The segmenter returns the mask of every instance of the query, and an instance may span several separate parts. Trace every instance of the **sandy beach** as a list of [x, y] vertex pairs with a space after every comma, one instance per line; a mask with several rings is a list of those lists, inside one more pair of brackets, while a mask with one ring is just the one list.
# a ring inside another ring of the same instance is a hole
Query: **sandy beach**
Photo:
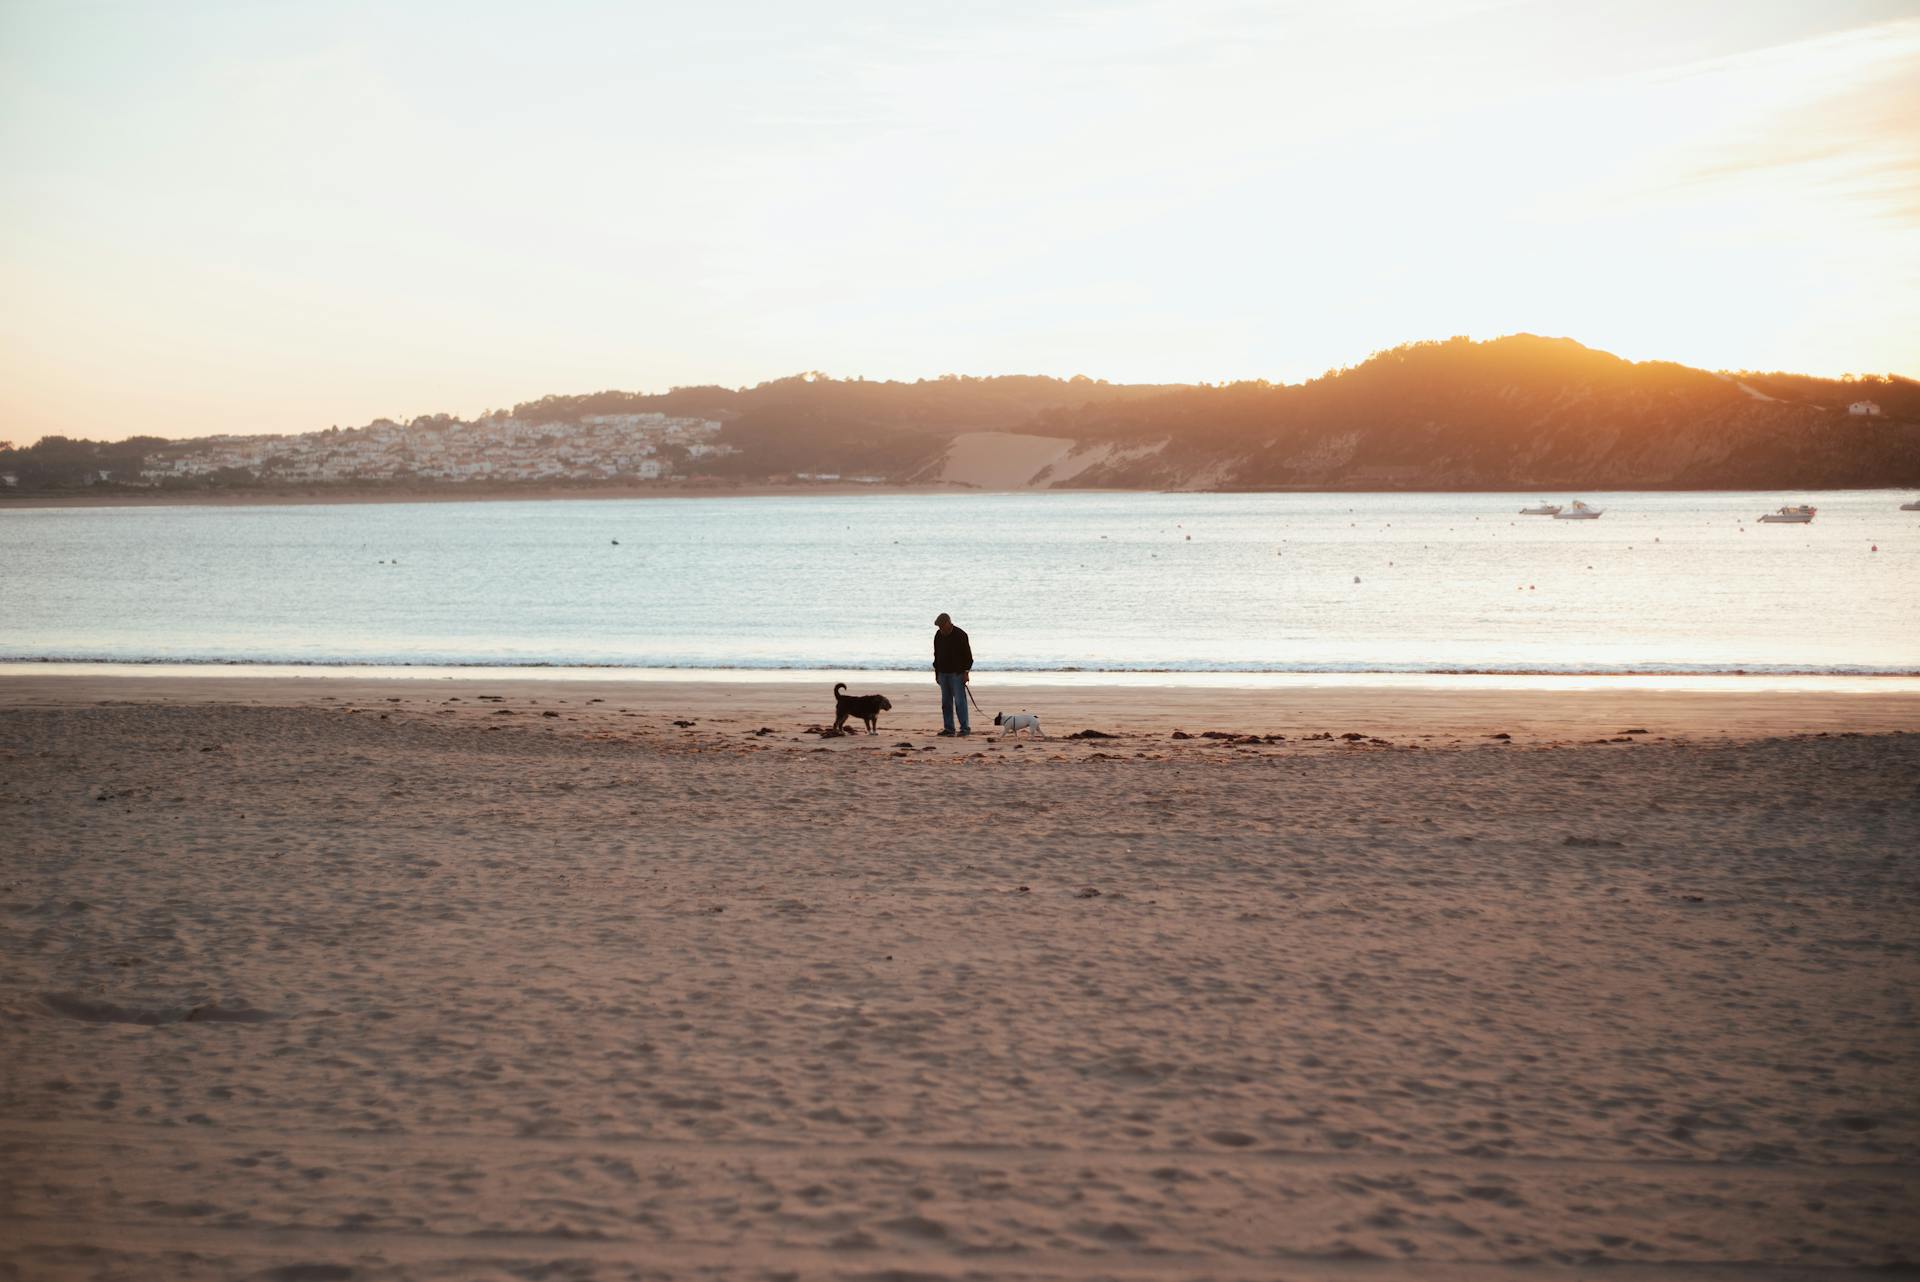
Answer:
[[1920, 698], [1913, 694], [1700, 690], [1021, 688], [1052, 737], [941, 739], [931, 682], [873, 681], [896, 702], [877, 735], [823, 739], [828, 683], [207, 678], [140, 676], [0, 676], [0, 1278], [583, 1278], [1822, 1278], [1920, 1265], [1920, 940]]

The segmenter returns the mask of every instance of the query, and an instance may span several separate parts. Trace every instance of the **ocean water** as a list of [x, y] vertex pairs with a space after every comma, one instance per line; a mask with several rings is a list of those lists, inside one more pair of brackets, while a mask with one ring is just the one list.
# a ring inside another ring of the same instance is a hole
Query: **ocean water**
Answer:
[[[597, 666], [714, 670], [925, 669], [934, 614], [947, 610], [971, 633], [979, 668], [1011, 672], [1354, 673], [1358, 672], [1920, 674], [1920, 513], [1898, 511], [1899, 492], [1627, 493], [1579, 495], [1607, 512], [1598, 522], [1518, 516], [1531, 497], [1511, 494], [995, 494], [0, 510], [0, 661]], [[1801, 501], [1821, 508], [1812, 526], [1757, 525], [1760, 513]]]

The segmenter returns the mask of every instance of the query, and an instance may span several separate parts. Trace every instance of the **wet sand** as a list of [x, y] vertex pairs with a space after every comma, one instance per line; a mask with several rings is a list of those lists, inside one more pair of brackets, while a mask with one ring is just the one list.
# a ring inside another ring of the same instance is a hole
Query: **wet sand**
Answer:
[[1022, 688], [1052, 738], [940, 740], [931, 682], [874, 682], [897, 703], [876, 737], [818, 738], [832, 702], [815, 684], [46, 677], [0, 678], [0, 1278], [1138, 1278], [1823, 1277], [1920, 1261], [1920, 957], [1920, 701], [1909, 695], [1596, 691]]

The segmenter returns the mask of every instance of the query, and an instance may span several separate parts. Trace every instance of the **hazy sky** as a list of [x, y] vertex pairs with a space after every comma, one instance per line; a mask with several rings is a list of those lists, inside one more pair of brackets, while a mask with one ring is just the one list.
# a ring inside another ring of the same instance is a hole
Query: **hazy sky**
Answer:
[[1920, 373], [1920, 0], [1361, 0], [1243, 3], [600, 3], [0, 0], [0, 438], [298, 430], [444, 410], [467, 414], [552, 392], [751, 382], [809, 369], [879, 378], [1025, 371], [1137, 381], [1300, 380], [1409, 339], [1531, 331], [1708, 367]]

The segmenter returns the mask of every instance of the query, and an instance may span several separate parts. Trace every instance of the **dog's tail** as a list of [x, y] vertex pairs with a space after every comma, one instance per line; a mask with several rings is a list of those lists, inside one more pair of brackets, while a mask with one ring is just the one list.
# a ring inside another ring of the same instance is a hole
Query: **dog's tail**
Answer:
[[845, 683], [836, 683], [834, 687], [834, 692], [837, 698], [846, 688]]

